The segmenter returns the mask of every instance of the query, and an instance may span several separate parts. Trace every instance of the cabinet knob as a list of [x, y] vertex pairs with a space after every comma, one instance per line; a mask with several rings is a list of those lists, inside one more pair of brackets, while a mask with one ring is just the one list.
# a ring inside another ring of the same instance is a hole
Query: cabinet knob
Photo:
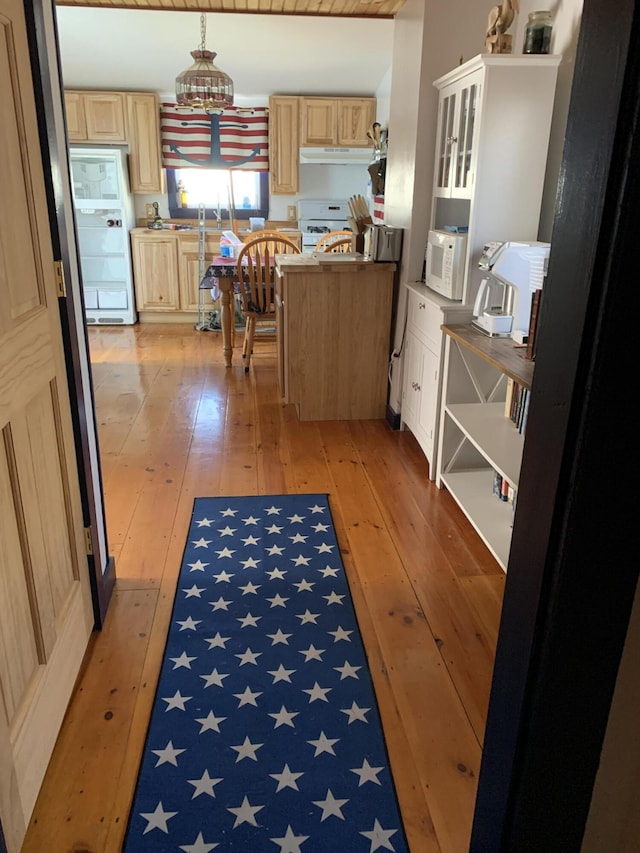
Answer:
[[447, 143], [450, 145], [457, 143], [457, 137], [455, 137], [451, 136], [447, 138]]
[[424, 310], [426, 307], [426, 303], [422, 302], [421, 301], [418, 305], [419, 310]]
[[412, 382], [412, 386], [413, 390], [418, 391], [420, 391], [421, 386], [416, 382]]

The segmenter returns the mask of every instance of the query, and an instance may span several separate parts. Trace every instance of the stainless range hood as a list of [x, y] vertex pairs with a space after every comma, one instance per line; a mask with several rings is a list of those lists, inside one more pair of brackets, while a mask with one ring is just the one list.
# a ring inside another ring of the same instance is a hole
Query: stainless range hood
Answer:
[[372, 153], [369, 149], [363, 148], [339, 147], [300, 147], [300, 164], [348, 165], [353, 164], [370, 164], [373, 158]]

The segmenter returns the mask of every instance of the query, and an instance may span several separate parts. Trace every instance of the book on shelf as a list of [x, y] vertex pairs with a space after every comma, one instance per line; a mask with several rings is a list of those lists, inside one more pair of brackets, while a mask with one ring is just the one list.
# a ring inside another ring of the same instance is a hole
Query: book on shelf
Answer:
[[536, 335], [540, 310], [540, 305], [542, 297], [542, 288], [537, 288], [532, 294], [530, 314], [529, 331], [525, 356], [528, 360], [535, 360], [535, 347]]

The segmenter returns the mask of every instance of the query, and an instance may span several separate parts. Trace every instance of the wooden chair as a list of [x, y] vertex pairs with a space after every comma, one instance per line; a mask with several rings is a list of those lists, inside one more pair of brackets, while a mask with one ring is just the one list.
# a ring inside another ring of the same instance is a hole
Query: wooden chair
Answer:
[[242, 357], [245, 362], [245, 374], [249, 371], [251, 357], [256, 333], [256, 326], [267, 323], [270, 331], [260, 334], [260, 340], [275, 340], [274, 326], [276, 317], [274, 288], [275, 268], [274, 258], [276, 254], [299, 254], [300, 250], [293, 241], [276, 232], [248, 240], [240, 250], [237, 262], [237, 274], [241, 293], [243, 313], [246, 319]]
[[322, 235], [316, 244], [314, 251], [319, 252], [333, 251], [340, 252], [350, 252], [353, 238], [353, 232], [346, 230], [337, 230]]

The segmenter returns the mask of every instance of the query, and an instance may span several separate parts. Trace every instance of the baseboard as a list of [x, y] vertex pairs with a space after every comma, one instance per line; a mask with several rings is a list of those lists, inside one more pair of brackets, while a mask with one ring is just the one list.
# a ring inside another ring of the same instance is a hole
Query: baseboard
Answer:
[[385, 418], [387, 422], [393, 430], [400, 430], [401, 418], [400, 413], [395, 412], [390, 405], [387, 405], [386, 410]]

